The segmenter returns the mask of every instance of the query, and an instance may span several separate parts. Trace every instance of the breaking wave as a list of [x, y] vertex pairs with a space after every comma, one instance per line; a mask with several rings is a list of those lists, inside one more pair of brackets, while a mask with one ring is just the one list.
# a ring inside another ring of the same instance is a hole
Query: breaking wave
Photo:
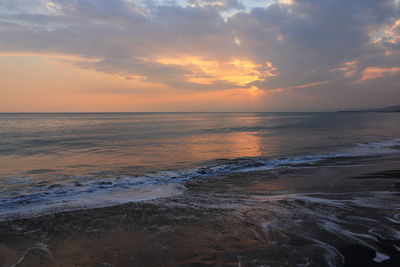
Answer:
[[192, 179], [204, 178], [224, 175], [236, 172], [264, 171], [277, 168], [288, 167], [296, 168], [300, 165], [311, 165], [326, 160], [345, 157], [346, 158], [400, 153], [400, 138], [394, 140], [372, 143], [361, 143], [352, 148], [340, 152], [315, 155], [307, 155], [285, 158], [256, 158], [220, 159], [202, 167], [181, 171], [163, 171], [140, 176], [127, 176], [99, 178], [94, 178], [89, 176], [69, 177], [66, 182], [42, 181], [38, 182], [28, 177], [0, 179], [0, 219], [6, 219], [11, 217], [55, 211], [110, 206], [128, 202], [148, 200], [163, 197], [173, 196], [182, 193], [184, 189], [182, 182]]

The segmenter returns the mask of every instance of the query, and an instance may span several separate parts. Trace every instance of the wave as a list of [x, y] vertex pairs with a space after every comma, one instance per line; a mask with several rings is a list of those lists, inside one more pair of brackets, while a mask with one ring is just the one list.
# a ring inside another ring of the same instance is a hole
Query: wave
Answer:
[[291, 167], [295, 168], [307, 164], [311, 165], [321, 161], [339, 158], [346, 158], [400, 153], [400, 137], [389, 141], [370, 143], [361, 143], [356, 146], [340, 152], [315, 155], [307, 155], [284, 158], [255, 158], [221, 159], [202, 167], [181, 171], [163, 171], [140, 176], [133, 176], [111, 177], [100, 179], [88, 176], [74, 177], [69, 177], [67, 182], [36, 181], [25, 178], [0, 179], [0, 219], [28, 213], [49, 212], [56, 210], [63, 210], [110, 206], [129, 202], [140, 201], [175, 195], [182, 193], [184, 189], [183, 182], [188, 180], [226, 175], [230, 173], [241, 172], [264, 171], [284, 167]]

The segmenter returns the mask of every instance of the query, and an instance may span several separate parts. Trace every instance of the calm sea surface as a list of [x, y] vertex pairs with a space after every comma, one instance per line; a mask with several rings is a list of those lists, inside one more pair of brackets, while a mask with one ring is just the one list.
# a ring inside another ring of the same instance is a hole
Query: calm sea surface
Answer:
[[393, 153], [398, 153], [400, 144], [400, 113], [104, 113], [78, 114], [0, 114], [0, 215], [36, 210], [107, 205], [176, 194], [180, 192], [181, 183], [186, 180], [204, 178], [234, 172], [244, 172], [290, 166], [337, 157], [349, 157]]

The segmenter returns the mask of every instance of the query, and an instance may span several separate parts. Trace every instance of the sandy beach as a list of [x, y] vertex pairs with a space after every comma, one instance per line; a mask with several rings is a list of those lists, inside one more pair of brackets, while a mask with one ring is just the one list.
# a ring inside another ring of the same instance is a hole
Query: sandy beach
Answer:
[[310, 264], [314, 266], [396, 266], [400, 264], [399, 240], [400, 226], [395, 220], [398, 216], [400, 182], [399, 157], [392, 154], [381, 160], [377, 157], [352, 159], [359, 161], [360, 167], [344, 158], [318, 163], [318, 167], [309, 164], [298, 168], [281, 168], [269, 171], [231, 174], [227, 176], [185, 182], [186, 191], [178, 196], [103, 208], [63, 212], [30, 218], [4, 221], [0, 223], [0, 266], [306, 266]]

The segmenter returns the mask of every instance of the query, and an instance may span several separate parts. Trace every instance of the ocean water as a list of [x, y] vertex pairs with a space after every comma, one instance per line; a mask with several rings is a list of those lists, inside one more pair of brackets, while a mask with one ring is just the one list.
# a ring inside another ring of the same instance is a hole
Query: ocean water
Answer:
[[184, 182], [193, 179], [209, 179], [234, 172], [250, 172], [297, 166], [342, 157], [357, 157], [400, 153], [400, 113], [86, 113], [60, 114], [0, 114], [0, 219], [52, 211], [107, 206], [133, 201], [138, 201], [180, 194], [184, 191]]

